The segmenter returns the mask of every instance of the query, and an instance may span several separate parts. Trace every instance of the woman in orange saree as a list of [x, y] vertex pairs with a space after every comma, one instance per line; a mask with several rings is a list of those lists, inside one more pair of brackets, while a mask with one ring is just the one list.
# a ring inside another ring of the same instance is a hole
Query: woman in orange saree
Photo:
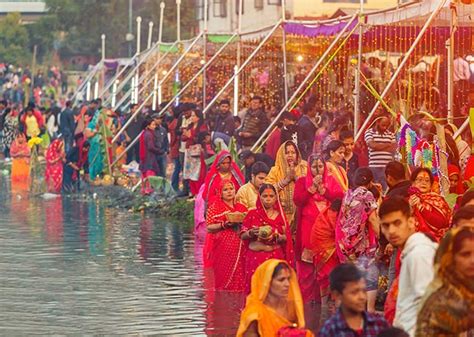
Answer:
[[247, 210], [245, 206], [235, 202], [236, 191], [232, 180], [223, 180], [219, 188], [220, 198], [215, 199], [208, 207], [206, 220], [208, 235], [213, 237], [209, 257], [214, 272], [215, 290], [240, 291], [244, 291], [244, 267], [243, 263], [244, 251], [243, 243], [240, 239], [239, 234], [241, 224], [230, 218], [230, 214], [241, 213], [242, 217]]
[[27, 144], [26, 137], [23, 133], [19, 133], [15, 139], [12, 143], [10, 149], [10, 153], [12, 160], [11, 182], [12, 186], [12, 190], [24, 191], [28, 191], [29, 180], [30, 162], [29, 164], [30, 156], [30, 149]]
[[47, 150], [46, 155], [46, 164], [45, 179], [48, 192], [55, 193], [59, 193], [61, 192], [63, 176], [63, 161], [65, 158], [64, 147], [64, 143], [62, 139], [55, 139], [50, 145]]
[[314, 335], [311, 332], [305, 329], [305, 325], [303, 301], [301, 295], [296, 275], [294, 271], [286, 261], [275, 259], [269, 259], [260, 265], [252, 276], [251, 287], [251, 292], [247, 298], [245, 307], [241, 315], [241, 319], [237, 334], [237, 337], [251, 337], [258, 336], [262, 337], [273, 336], [290, 337], [288, 336], [310, 337]]

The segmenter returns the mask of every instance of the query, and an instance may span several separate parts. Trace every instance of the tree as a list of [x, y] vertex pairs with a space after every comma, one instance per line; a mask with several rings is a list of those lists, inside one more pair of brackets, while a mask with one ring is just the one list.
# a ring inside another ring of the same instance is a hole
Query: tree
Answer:
[[[127, 45], [125, 38], [128, 31], [129, 0], [45, 0], [50, 14], [56, 18], [52, 28], [57, 31], [65, 32], [61, 47], [61, 56], [79, 54], [100, 56], [101, 34], [106, 34], [106, 53], [108, 57], [118, 57], [127, 55]], [[154, 41], [158, 37], [160, 6], [161, 0], [133, 0], [133, 11], [132, 32], [136, 37], [136, 16], [142, 16], [142, 46], [146, 46], [148, 24], [149, 20], [154, 22]], [[195, 0], [183, 0], [181, 8], [181, 30], [183, 39], [190, 38], [193, 34], [196, 23], [195, 16]], [[176, 9], [175, 0], [165, 0], [166, 8], [164, 21], [163, 36], [163, 41], [174, 41], [176, 37]]]
[[10, 13], [2, 20], [0, 20], [0, 60], [10, 63], [22, 64], [29, 62], [30, 54], [28, 47], [29, 42], [27, 29], [21, 23], [21, 15], [18, 13]]

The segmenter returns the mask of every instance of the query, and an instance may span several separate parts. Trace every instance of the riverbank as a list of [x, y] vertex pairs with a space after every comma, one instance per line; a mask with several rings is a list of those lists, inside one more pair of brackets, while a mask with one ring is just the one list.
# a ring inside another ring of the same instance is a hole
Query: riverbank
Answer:
[[[117, 185], [101, 186], [97, 186], [83, 182], [81, 184], [81, 191], [76, 193], [67, 195], [70, 199], [81, 201], [98, 200], [107, 207], [127, 210], [128, 212], [153, 214], [157, 217], [180, 223], [187, 227], [192, 228], [194, 221], [194, 200], [177, 198], [176, 194], [171, 187], [168, 181], [159, 177], [153, 177], [152, 182], [154, 192], [148, 195], [143, 195], [138, 187], [135, 191], [131, 188]], [[11, 163], [2, 161], [0, 163], [0, 172], [3, 179], [10, 181]], [[45, 193], [34, 194], [35, 197], [45, 197]], [[54, 195], [46, 194], [46, 198], [54, 198]]]

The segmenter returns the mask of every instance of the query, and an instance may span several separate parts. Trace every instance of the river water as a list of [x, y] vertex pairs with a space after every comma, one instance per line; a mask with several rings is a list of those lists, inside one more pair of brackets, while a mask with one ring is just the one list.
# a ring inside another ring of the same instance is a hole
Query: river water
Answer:
[[241, 295], [225, 294], [215, 294], [205, 288], [201, 261], [202, 243], [196, 241], [190, 229], [181, 225], [149, 216], [132, 214], [122, 210], [106, 208], [97, 201], [77, 201], [66, 197], [47, 200], [10, 193], [7, 184], [2, 182], [0, 198], [0, 336], [32, 335], [97, 335], [234, 336], [243, 299]]

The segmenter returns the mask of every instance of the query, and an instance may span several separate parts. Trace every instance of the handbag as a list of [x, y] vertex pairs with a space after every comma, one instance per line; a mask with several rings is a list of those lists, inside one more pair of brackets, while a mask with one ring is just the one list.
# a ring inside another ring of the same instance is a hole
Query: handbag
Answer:
[[200, 157], [202, 150], [202, 148], [200, 144], [194, 144], [189, 147], [187, 151], [188, 151], [189, 156], [194, 157]]

